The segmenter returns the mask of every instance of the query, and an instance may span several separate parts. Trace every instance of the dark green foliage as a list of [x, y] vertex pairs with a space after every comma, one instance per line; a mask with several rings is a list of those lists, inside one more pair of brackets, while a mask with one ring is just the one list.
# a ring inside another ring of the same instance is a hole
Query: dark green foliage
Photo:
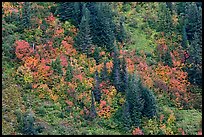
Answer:
[[173, 10], [173, 6], [172, 2], [166, 2], [166, 7], [169, 8], [169, 9], [172, 15]]
[[190, 56], [188, 60], [188, 63], [192, 65], [191, 66], [190, 68], [187, 68], [188, 75], [189, 77], [189, 81], [193, 84], [200, 85], [201, 87], [202, 83], [202, 45], [199, 40], [200, 35], [199, 37], [198, 33], [195, 33], [194, 37], [194, 41], [191, 43], [190, 50]]
[[100, 51], [98, 46], [96, 46], [94, 51], [94, 55], [93, 56], [96, 61], [96, 65], [99, 65], [100, 57], [99, 53], [100, 55]]
[[186, 3], [187, 2], [177, 2], [176, 5], [176, 11], [178, 15], [184, 15], [184, 14], [186, 10], [185, 11]]
[[185, 29], [186, 25], [184, 24], [182, 32], [182, 41], [181, 45], [183, 48], [187, 48], [188, 46], [188, 40], [187, 39], [186, 28]]
[[121, 68], [121, 73], [120, 71], [121, 77], [121, 89], [122, 91], [126, 91], [128, 84], [128, 75], [126, 63], [124, 56], [122, 61]]
[[115, 31], [115, 25], [113, 21], [113, 13], [108, 3], [92, 2], [73, 2], [69, 3], [67, 2], [63, 2], [58, 4], [58, 8], [57, 9], [56, 14], [60, 14], [59, 15], [60, 20], [64, 21], [69, 20], [78, 28], [79, 28], [79, 31], [87, 34], [85, 30], [81, 30], [80, 25], [84, 11], [82, 7], [86, 7], [90, 12], [89, 13], [90, 25], [89, 27], [90, 31], [90, 35], [92, 38], [93, 44], [96, 45], [106, 48], [107, 48], [107, 50], [111, 51], [113, 46]]
[[130, 130], [132, 125], [132, 120], [131, 119], [130, 112], [129, 103], [126, 101], [123, 106], [122, 111], [123, 109], [122, 116], [122, 120], [123, 126], [126, 131]]
[[199, 11], [197, 6], [196, 6], [195, 2], [190, 2], [192, 3], [188, 3], [187, 6], [186, 17], [187, 21], [186, 28], [188, 40], [191, 42], [193, 39], [195, 31], [196, 33], [200, 28], [198, 27], [200, 23], [199, 21], [201, 18], [199, 16], [199, 12], [202, 12], [200, 11]]
[[83, 10], [83, 16], [81, 20], [81, 22], [79, 28], [79, 32], [76, 37], [75, 40], [75, 47], [81, 51], [87, 54], [88, 54], [92, 53], [90, 52], [90, 48], [92, 44], [92, 38], [90, 34], [90, 28], [89, 24], [90, 14], [89, 10], [85, 7], [86, 5], [85, 3], [83, 6], [82, 12]]
[[67, 20], [71, 21], [73, 25], [75, 25], [78, 29], [82, 18], [82, 3], [80, 2], [60, 2], [59, 1], [58, 6], [56, 10], [56, 14], [55, 12], [56, 16], [57, 14], [59, 15], [59, 19], [62, 21], [67, 21]]
[[161, 59], [164, 64], [165, 65], [172, 66], [173, 64], [172, 59], [170, 55], [170, 50], [167, 50], [166, 54], [163, 54], [161, 58]]
[[174, 27], [173, 26], [172, 19], [170, 11], [166, 6], [166, 4], [162, 3], [161, 3], [160, 7], [159, 11], [160, 10], [158, 13], [158, 18], [157, 31], [161, 32], [165, 32], [165, 35], [169, 36], [172, 32]]
[[152, 91], [149, 90], [141, 85], [142, 93], [143, 98], [145, 102], [144, 103], [144, 108], [142, 112], [142, 115], [147, 117], [149, 118], [153, 118], [151, 117], [156, 116], [157, 105], [156, 104], [156, 100], [152, 92]]
[[66, 76], [65, 80], [68, 82], [70, 82], [72, 80], [73, 76], [73, 69], [69, 61], [68, 64], [66, 72]]
[[101, 97], [101, 92], [99, 88], [99, 80], [98, 71], [96, 71], [95, 74], [95, 85], [93, 90], [92, 91], [94, 95], [95, 99], [95, 102], [96, 100], [99, 104]]
[[124, 126], [125, 128], [125, 125], [128, 130], [130, 126], [130, 125], [134, 125], [135, 127], [139, 127], [140, 125], [142, 116], [147, 116], [145, 117], [151, 118], [154, 116], [156, 116], [156, 109], [157, 111], [156, 101], [154, 96], [153, 93], [146, 88], [142, 86], [141, 80], [134, 75], [129, 75], [128, 82], [128, 86], [126, 89], [126, 101], [123, 107], [123, 114], [122, 118]]
[[104, 61], [104, 65], [103, 69], [101, 73], [101, 80], [106, 81], [108, 80], [108, 74], [106, 65], [107, 61]]
[[112, 78], [112, 82], [115, 87], [117, 90], [117, 91], [121, 91], [121, 86], [120, 71], [120, 64], [119, 63], [120, 61], [118, 57], [119, 55], [118, 49], [115, 43], [114, 51], [113, 54], [114, 52], [113, 63]]
[[193, 3], [189, 3], [187, 7], [187, 21], [186, 26], [187, 38], [189, 42], [190, 47], [189, 48], [190, 57], [189, 58], [187, 61], [188, 64], [191, 64], [191, 67], [186, 69], [189, 75], [188, 74], [190, 83], [196, 84], [201, 86], [202, 84], [202, 9], [197, 7], [195, 2], [191, 2]]
[[59, 57], [57, 57], [55, 61], [52, 61], [52, 65], [51, 63], [52, 68], [54, 71], [54, 73], [57, 73], [61, 75], [63, 74], [61, 62]]
[[129, 77], [129, 81], [128, 86], [126, 93], [126, 99], [129, 105], [130, 114], [133, 124], [135, 127], [139, 127], [141, 122], [142, 111], [144, 107], [144, 98], [143, 100], [141, 90], [139, 86], [138, 81], [134, 75], [130, 75]]
[[16, 113], [17, 117], [17, 122], [19, 123], [18, 128], [19, 131], [25, 135], [37, 135], [38, 133], [38, 128], [34, 127], [35, 120], [34, 115], [32, 112], [27, 112], [23, 114], [21, 112], [17, 111]]
[[22, 10], [22, 25], [21, 23], [23, 29], [24, 28], [28, 28], [26, 29], [30, 28], [31, 24], [30, 25], [31, 21], [30, 23], [31, 15], [31, 3], [29, 2], [24, 2]]
[[95, 118], [97, 115], [95, 108], [94, 101], [94, 94], [92, 90], [91, 95], [91, 107], [90, 114], [91, 112], [90, 116], [91, 118]]
[[119, 27], [119, 32], [117, 34], [117, 38], [119, 42], [123, 43], [126, 39], [127, 35], [124, 27], [124, 19], [125, 21], [124, 17], [122, 17], [120, 18]]

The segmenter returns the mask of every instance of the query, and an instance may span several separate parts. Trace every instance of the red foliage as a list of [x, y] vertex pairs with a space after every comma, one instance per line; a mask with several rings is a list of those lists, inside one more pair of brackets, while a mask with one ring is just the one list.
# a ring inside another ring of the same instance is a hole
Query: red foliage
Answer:
[[133, 130], [132, 135], [144, 135], [143, 131], [138, 127]]
[[62, 55], [60, 56], [61, 64], [63, 67], [67, 67], [68, 64], [67, 59], [65, 55]]
[[15, 42], [16, 48], [15, 52], [17, 57], [18, 58], [22, 60], [23, 60], [28, 57], [32, 55], [30, 54], [33, 54], [33, 50], [30, 46], [29, 43], [23, 40], [21, 41], [17, 41]]

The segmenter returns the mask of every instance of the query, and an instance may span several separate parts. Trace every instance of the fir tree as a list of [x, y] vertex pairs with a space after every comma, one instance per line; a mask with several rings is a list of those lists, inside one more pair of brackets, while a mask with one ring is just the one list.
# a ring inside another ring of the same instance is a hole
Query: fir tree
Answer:
[[141, 90], [138, 83], [139, 80], [133, 75], [130, 75], [129, 78], [128, 87], [126, 92], [127, 96], [126, 94], [126, 99], [129, 105], [131, 118], [134, 126], [139, 127], [141, 123], [142, 109], [143, 111], [144, 105], [144, 98], [143, 100]]
[[132, 123], [130, 112], [129, 103], [126, 101], [123, 106], [122, 109], [123, 111], [122, 116], [122, 120], [123, 126], [126, 131], [129, 131], [131, 129]]
[[91, 118], [95, 118], [97, 115], [95, 108], [94, 101], [94, 94], [92, 90], [91, 95], [91, 107], [90, 116]]
[[23, 3], [22, 14], [22, 24], [21, 22], [22, 28], [26, 28], [27, 29], [31, 26], [30, 22], [31, 16], [31, 6], [30, 8], [31, 4], [30, 2], [25, 2]]
[[99, 56], [100, 52], [99, 48], [100, 47], [96, 46], [94, 52], [94, 56], [93, 54], [95, 61], [96, 59], [96, 65], [99, 65], [100, 58], [100, 54]]
[[120, 20], [119, 26], [118, 39], [119, 42], [124, 43], [125, 40], [127, 36], [124, 26], [124, 17], [121, 17]]
[[107, 81], [108, 79], [108, 74], [106, 65], [107, 61], [104, 61], [104, 64], [103, 69], [101, 74], [101, 78], [103, 81]]
[[160, 8], [158, 14], [158, 23], [157, 30], [161, 32], [165, 32], [165, 35], [170, 36], [172, 32], [174, 29], [174, 27], [172, 21], [172, 17], [170, 11], [166, 6], [166, 4], [162, 3], [161, 2]]
[[117, 91], [121, 91], [121, 85], [120, 74], [120, 70], [119, 61], [120, 61], [118, 57], [119, 55], [118, 50], [116, 44], [114, 47], [114, 52], [113, 65], [112, 76], [112, 80], [113, 84], [117, 90]]
[[99, 80], [98, 71], [96, 71], [95, 74], [95, 85], [93, 91], [95, 99], [95, 102], [96, 100], [99, 104], [100, 102], [101, 96], [101, 92], [99, 88]]
[[73, 77], [73, 69], [70, 63], [68, 61], [68, 64], [66, 72], [66, 76], [65, 80], [68, 82], [70, 82]]
[[156, 100], [152, 92], [146, 88], [142, 86], [141, 82], [139, 83], [141, 88], [142, 93], [142, 97], [144, 100], [144, 109], [142, 111], [142, 115], [147, 117], [149, 118], [153, 118], [151, 117], [156, 116], [156, 112], [157, 108], [156, 104]]
[[184, 48], [188, 48], [188, 43], [186, 31], [186, 25], [184, 23], [182, 33], [182, 41], [181, 46]]
[[121, 68], [121, 82], [122, 80], [121, 85], [121, 89], [122, 91], [126, 91], [128, 84], [128, 74], [126, 64], [124, 56], [123, 58]]
[[81, 20], [81, 22], [79, 28], [79, 32], [76, 37], [75, 40], [75, 46], [81, 51], [88, 54], [88, 56], [91, 52], [90, 53], [90, 48], [92, 44], [92, 38], [90, 34], [90, 28], [89, 24], [90, 14], [89, 10], [86, 8], [86, 4], [84, 4], [83, 7], [83, 16]]

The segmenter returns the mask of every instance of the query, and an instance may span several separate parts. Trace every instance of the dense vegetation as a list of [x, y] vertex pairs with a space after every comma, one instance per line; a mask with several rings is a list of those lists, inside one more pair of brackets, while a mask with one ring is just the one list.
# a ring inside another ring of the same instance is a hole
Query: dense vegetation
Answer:
[[202, 2], [196, 2], [102, 2], [2, 2], [2, 109], [2, 134], [23, 135], [94, 135], [98, 134], [123, 135], [198, 135], [202, 134]]

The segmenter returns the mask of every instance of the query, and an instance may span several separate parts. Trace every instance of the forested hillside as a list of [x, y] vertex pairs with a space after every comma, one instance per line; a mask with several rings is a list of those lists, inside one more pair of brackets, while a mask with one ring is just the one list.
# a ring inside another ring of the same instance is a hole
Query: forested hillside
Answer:
[[202, 135], [202, 2], [2, 2], [2, 127], [2, 134], [7, 135]]

